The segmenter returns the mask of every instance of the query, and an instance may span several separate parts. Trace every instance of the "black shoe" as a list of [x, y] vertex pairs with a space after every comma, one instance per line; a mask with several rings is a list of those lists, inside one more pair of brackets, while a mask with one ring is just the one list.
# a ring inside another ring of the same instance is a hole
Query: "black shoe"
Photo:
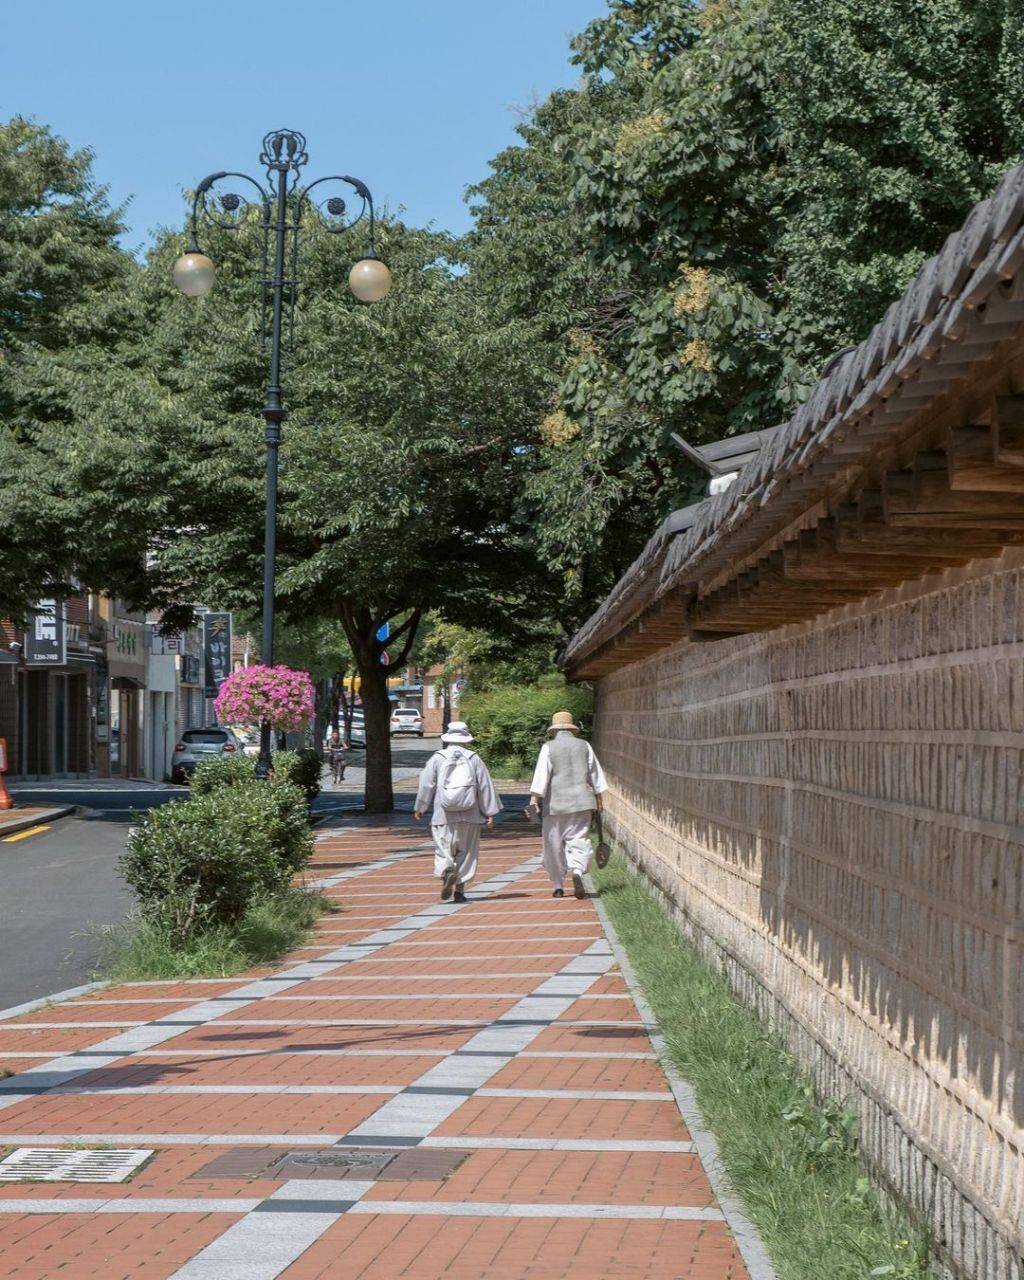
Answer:
[[582, 877], [577, 873], [573, 873], [572, 877], [573, 883], [574, 894], [577, 899], [584, 899], [587, 897]]
[[465, 893], [461, 885], [457, 885], [455, 890], [453, 902], [460, 903], [465, 903], [467, 900]]
[[457, 876], [454, 869], [449, 869], [444, 872], [440, 897], [442, 901], [447, 901], [451, 898], [457, 882]]
[[552, 896], [559, 899], [564, 897], [564, 892], [562, 888], [556, 888], [553, 892]]

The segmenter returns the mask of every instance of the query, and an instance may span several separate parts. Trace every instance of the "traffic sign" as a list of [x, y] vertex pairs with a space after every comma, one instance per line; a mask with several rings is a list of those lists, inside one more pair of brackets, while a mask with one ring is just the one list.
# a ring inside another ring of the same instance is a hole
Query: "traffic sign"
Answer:
[[383, 644], [389, 640], [390, 636], [390, 627], [389, 622], [385, 621], [378, 629], [376, 633], [376, 637], [377, 641]]
[[456, 692], [460, 692], [464, 689], [466, 682], [465, 678], [459, 677], [454, 682], [453, 688]]
[[386, 650], [381, 652], [379, 660], [381, 665], [387, 668], [390, 664], [390, 656]]

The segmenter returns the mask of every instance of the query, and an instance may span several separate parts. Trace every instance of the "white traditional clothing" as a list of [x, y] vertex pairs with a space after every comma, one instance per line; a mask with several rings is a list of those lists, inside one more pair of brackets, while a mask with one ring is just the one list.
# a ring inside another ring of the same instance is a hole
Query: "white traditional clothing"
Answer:
[[[442, 879], [446, 871], [455, 870], [458, 883], [464, 886], [475, 876], [480, 840], [480, 829], [486, 820], [501, 811], [502, 807], [488, 770], [478, 755], [462, 746], [447, 743], [427, 761], [421, 775], [414, 808], [417, 813], [431, 812], [431, 832], [435, 847], [434, 876]], [[467, 759], [473, 771], [477, 801], [476, 810], [449, 814], [443, 807], [440, 783], [443, 767], [461, 755]]]
[[455, 870], [457, 883], [464, 886], [475, 877], [480, 841], [481, 827], [478, 822], [447, 824], [431, 824], [431, 833], [435, 847], [433, 875], [442, 879], [446, 871]]
[[[530, 788], [531, 794], [543, 798], [542, 836], [543, 864], [555, 889], [561, 889], [566, 874], [583, 876], [587, 872], [592, 852], [589, 836], [593, 810], [597, 807], [596, 796], [607, 790], [607, 783], [599, 761], [589, 744], [579, 741], [579, 749], [574, 752], [582, 769], [575, 770], [584, 776], [560, 778], [562, 752], [547, 742], [541, 747]], [[570, 802], [579, 806], [566, 813], [564, 799], [568, 796], [576, 797]], [[570, 728], [558, 728], [555, 737], [574, 736]]]

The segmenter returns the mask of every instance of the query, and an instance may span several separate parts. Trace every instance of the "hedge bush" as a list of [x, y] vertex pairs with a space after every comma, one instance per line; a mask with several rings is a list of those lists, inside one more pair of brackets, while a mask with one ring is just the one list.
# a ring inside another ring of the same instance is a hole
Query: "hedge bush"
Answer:
[[[193, 795], [205, 794], [220, 786], [235, 786], [255, 781], [256, 757], [239, 753], [234, 755], [212, 756], [199, 762], [192, 776], [191, 791]], [[273, 781], [278, 782], [290, 782], [301, 788], [311, 805], [319, 792], [322, 763], [319, 753], [313, 748], [298, 750], [280, 750], [273, 754]]]
[[257, 900], [287, 885], [292, 870], [281, 851], [286, 845], [285, 832], [279, 825], [271, 788], [223, 786], [185, 802], [172, 802], [149, 812], [129, 836], [119, 862], [123, 876], [138, 898], [144, 916], [183, 942], [203, 926], [236, 923]]
[[192, 779], [192, 795], [196, 799], [223, 791], [232, 794], [241, 790], [257, 792], [264, 816], [274, 847], [283, 866], [292, 871], [302, 870], [312, 855], [313, 839], [308, 820], [308, 793], [292, 779], [309, 771], [300, 753], [281, 751], [274, 756], [274, 771], [268, 783], [256, 780], [254, 758], [241, 756], [213, 757], [198, 764]]
[[593, 696], [589, 689], [546, 681], [538, 685], [496, 685], [485, 691], [466, 693], [459, 702], [459, 717], [467, 722], [475, 739], [475, 747], [491, 769], [501, 776], [519, 778], [530, 773], [555, 711], [570, 710], [586, 735], [592, 726]]
[[278, 857], [288, 872], [300, 871], [310, 860], [313, 850], [313, 834], [309, 824], [307, 798], [302, 789], [293, 783], [281, 780], [276, 776], [269, 784], [253, 782], [252, 789], [260, 794], [271, 839]]
[[297, 750], [288, 750], [278, 751], [274, 756], [274, 774], [276, 779], [284, 779], [301, 788], [306, 795], [308, 803], [312, 804], [321, 789], [320, 783], [323, 767], [322, 757], [315, 748], [304, 748]]
[[224, 786], [237, 786], [255, 782], [255, 758], [239, 753], [234, 755], [210, 756], [198, 762], [190, 780], [190, 791], [192, 798], [204, 795]]

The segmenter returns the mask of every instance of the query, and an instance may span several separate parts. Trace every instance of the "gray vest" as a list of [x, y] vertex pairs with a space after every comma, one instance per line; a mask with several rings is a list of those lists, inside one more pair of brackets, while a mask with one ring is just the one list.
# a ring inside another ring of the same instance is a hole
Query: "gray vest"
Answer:
[[589, 777], [589, 750], [586, 742], [567, 731], [558, 731], [547, 745], [552, 769], [547, 800], [547, 811], [554, 816], [592, 810], [596, 807], [595, 796]]

